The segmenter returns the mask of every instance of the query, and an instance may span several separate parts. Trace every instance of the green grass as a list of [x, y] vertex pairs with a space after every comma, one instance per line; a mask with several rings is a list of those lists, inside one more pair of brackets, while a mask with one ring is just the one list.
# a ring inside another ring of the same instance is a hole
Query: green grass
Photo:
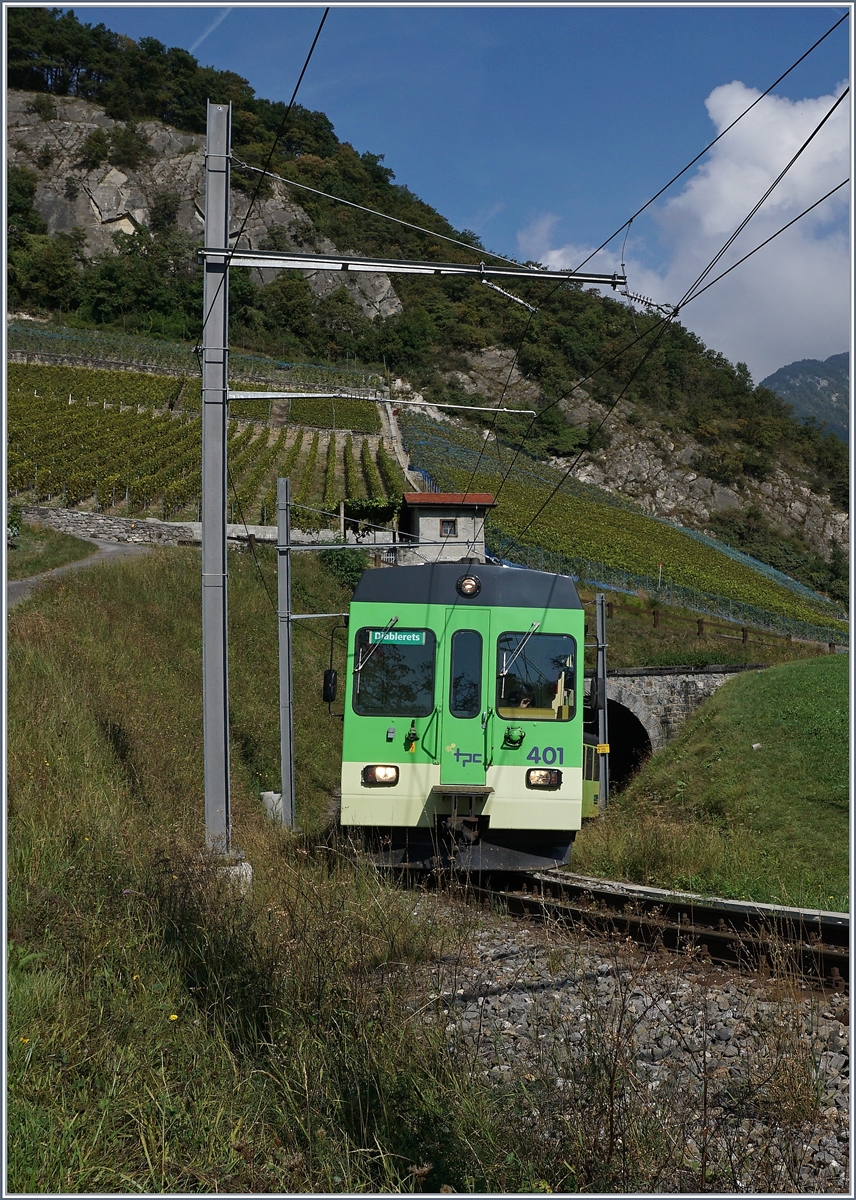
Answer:
[[[338, 774], [340, 726], [319, 699], [327, 636], [296, 632], [298, 816], [309, 842], [270, 828], [257, 791], [278, 785], [277, 622], [248, 555], [233, 554], [230, 569], [233, 814], [237, 839], [254, 864], [252, 900], [242, 902], [204, 874], [192, 852], [202, 830], [199, 553], [155, 550], [143, 561], [100, 568], [48, 586], [9, 617], [10, 1012], [9, 1112], [10, 1186], [20, 1191], [399, 1190], [412, 1163], [396, 1153], [393, 1113], [376, 1099], [386, 1072], [403, 1079], [434, 1068], [430, 1046], [406, 1048], [402, 990], [411, 964], [435, 944], [435, 930], [412, 919], [412, 901], [334, 855], [312, 849], [311, 831], [323, 830]], [[336, 612], [346, 598], [326, 570], [303, 557], [295, 568], [294, 607]], [[363, 1036], [368, 1011], [395, 1043], [395, 1055], [378, 1054]], [[381, 1152], [361, 1119], [387, 1139]], [[262, 564], [271, 585], [274, 568], [270, 555]]]
[[[612, 616], [607, 620], [608, 667], [647, 667], [770, 664], [774, 664], [828, 653], [827, 645], [787, 639], [765, 630], [748, 629], [746, 643], [742, 641], [741, 626], [705, 616], [702, 636], [698, 635], [699, 613], [671, 605], [661, 605], [652, 597], [611, 594]], [[580, 586], [578, 590], [587, 612], [586, 618], [592, 641], [595, 627], [595, 588]], [[587, 654], [587, 666], [594, 667], [594, 650]], [[658, 614], [658, 625], [654, 625], [654, 614]]]
[[[420, 902], [342, 854], [331, 839], [329, 814], [338, 780], [341, 727], [319, 698], [330, 643], [327, 629], [295, 628], [297, 810], [301, 836], [271, 826], [257, 792], [278, 786], [277, 622], [249, 553], [230, 553], [231, 783], [235, 839], [254, 867], [254, 888], [242, 897], [198, 855], [202, 832], [200, 558], [194, 549], [153, 549], [147, 556], [56, 579], [10, 613], [8, 631], [8, 997], [7, 1138], [10, 1191], [50, 1193], [533, 1192], [688, 1190], [682, 1151], [687, 1128], [701, 1138], [692, 1100], [657, 1111], [636, 1076], [628, 1010], [605, 1013], [598, 993], [590, 990], [581, 1059], [562, 1038], [529, 1074], [492, 1083], [470, 1057], [451, 1054], [428, 963], [439, 960], [449, 982], [470, 945], [476, 909]], [[303, 555], [294, 564], [293, 597], [296, 611], [341, 611], [349, 597], [316, 557]], [[274, 554], [257, 549], [269, 589], [274, 596]], [[708, 1180], [724, 1188], [735, 1166], [725, 1158]], [[753, 1092], [728, 1118], [737, 1130]]]
[[[290, 1192], [531, 1190], [547, 1170], [516, 1135], [509, 1138], [510, 1114], [526, 1096], [486, 1087], [481, 1076], [450, 1057], [442, 1027], [412, 1018], [424, 1006], [414, 974], [427, 958], [458, 959], [473, 913], [417, 914], [411, 897], [326, 845], [329, 812], [338, 780], [341, 727], [319, 698], [330, 643], [326, 631], [295, 630], [297, 808], [301, 837], [271, 827], [257, 794], [279, 782], [276, 619], [248, 553], [230, 555], [230, 666], [232, 802], [235, 838], [255, 869], [252, 893], [242, 899], [195, 855], [202, 834], [199, 554], [176, 548], [55, 582], [10, 614], [9, 633], [9, 995], [8, 1132], [10, 1188], [37, 1192]], [[338, 611], [348, 596], [320, 564], [302, 556], [294, 566], [293, 596], [297, 610]], [[555, 1153], [550, 1175], [559, 1187], [569, 1174]], [[262, 568], [273, 585], [274, 557], [261, 551]]]
[[605, 821], [587, 826], [575, 840], [573, 868], [584, 873], [726, 896], [844, 911], [849, 910], [848, 655], [834, 655], [781, 665], [763, 672], [742, 674], [726, 682], [689, 720], [674, 742], [654, 756], [614, 801]]
[[74, 536], [22, 523], [20, 527], [20, 534], [7, 551], [7, 577], [11, 580], [28, 578], [50, 569], [83, 559], [95, 553], [96, 548], [92, 544]]

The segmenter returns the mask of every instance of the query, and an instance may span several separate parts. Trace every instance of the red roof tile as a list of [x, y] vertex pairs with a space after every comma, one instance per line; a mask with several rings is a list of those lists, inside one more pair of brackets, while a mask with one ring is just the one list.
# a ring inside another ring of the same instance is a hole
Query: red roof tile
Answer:
[[424, 493], [403, 493], [403, 501], [410, 506], [423, 506], [427, 505], [488, 507], [496, 505], [493, 495], [486, 493], [440, 493], [426, 492]]

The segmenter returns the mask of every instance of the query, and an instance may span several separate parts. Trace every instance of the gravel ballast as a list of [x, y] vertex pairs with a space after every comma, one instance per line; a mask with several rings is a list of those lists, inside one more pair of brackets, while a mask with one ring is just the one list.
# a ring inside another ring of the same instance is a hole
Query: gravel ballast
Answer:
[[[423, 1019], [442, 1028], [451, 1053], [496, 1087], [518, 1087], [532, 1099], [532, 1139], [560, 1139], [572, 1129], [596, 1143], [601, 1158], [615, 1155], [618, 1175], [628, 1190], [768, 1192], [847, 1192], [849, 1188], [849, 1000], [841, 993], [806, 993], [783, 964], [765, 979], [675, 955], [648, 953], [621, 942], [483, 912], [473, 919], [466, 954], [432, 964]], [[439, 898], [423, 896], [419, 904], [433, 907]], [[647, 1186], [638, 1173], [650, 1168]]]

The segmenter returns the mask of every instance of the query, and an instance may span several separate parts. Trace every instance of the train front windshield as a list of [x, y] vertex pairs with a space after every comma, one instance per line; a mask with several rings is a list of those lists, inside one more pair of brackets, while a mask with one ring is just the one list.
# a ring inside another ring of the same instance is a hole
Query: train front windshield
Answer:
[[369, 716], [427, 716], [434, 710], [434, 689], [436, 642], [434, 633], [427, 629], [403, 629], [385, 630], [364, 628], [359, 630], [356, 638], [353, 695], [353, 708], [358, 714]]
[[498, 716], [509, 719], [571, 720], [575, 711], [575, 639], [569, 635], [509, 632], [500, 635], [497, 644], [497, 674], [496, 705]]

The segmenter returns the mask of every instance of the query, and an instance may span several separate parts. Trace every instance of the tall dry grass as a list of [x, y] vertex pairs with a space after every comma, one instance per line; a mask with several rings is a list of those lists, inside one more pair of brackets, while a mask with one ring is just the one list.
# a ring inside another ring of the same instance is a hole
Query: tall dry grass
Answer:
[[[254, 868], [253, 888], [245, 892], [203, 856], [198, 555], [192, 551], [165, 551], [61, 581], [11, 613], [9, 627], [8, 1004], [8, 1185], [15, 1192], [359, 1192], [716, 1189], [747, 1156], [739, 1114], [774, 1111], [790, 1096], [802, 1138], [816, 1114], [810, 1090], [794, 1085], [793, 1064], [810, 1065], [788, 1050], [787, 1028], [758, 1067], [719, 1130], [736, 1139], [732, 1151], [711, 1140], [703, 1171], [683, 1153], [686, 1137], [705, 1144], [697, 1092], [674, 1087], [674, 1105], [654, 1104], [637, 1065], [638, 1020], [630, 981], [609, 1006], [590, 988], [585, 1023], [547, 1014], [505, 1082], [486, 1076], [478, 1053], [457, 1054], [448, 1019], [431, 998], [431, 972], [463, 970], [481, 914], [454, 893], [444, 899], [399, 888], [335, 844], [324, 818], [337, 782], [337, 730], [318, 695], [329, 646], [324, 636], [296, 636], [298, 814], [305, 833], [293, 834], [269, 824], [257, 792], [277, 783], [276, 624], [248, 554], [230, 559], [233, 814], [236, 841]], [[338, 611], [346, 596], [321, 566], [299, 559], [293, 593], [303, 611]], [[574, 946], [555, 931], [554, 968], [564, 973]], [[652, 967], [633, 968], [649, 992], [662, 974]], [[551, 1021], [551, 1052], [540, 1049]]]

